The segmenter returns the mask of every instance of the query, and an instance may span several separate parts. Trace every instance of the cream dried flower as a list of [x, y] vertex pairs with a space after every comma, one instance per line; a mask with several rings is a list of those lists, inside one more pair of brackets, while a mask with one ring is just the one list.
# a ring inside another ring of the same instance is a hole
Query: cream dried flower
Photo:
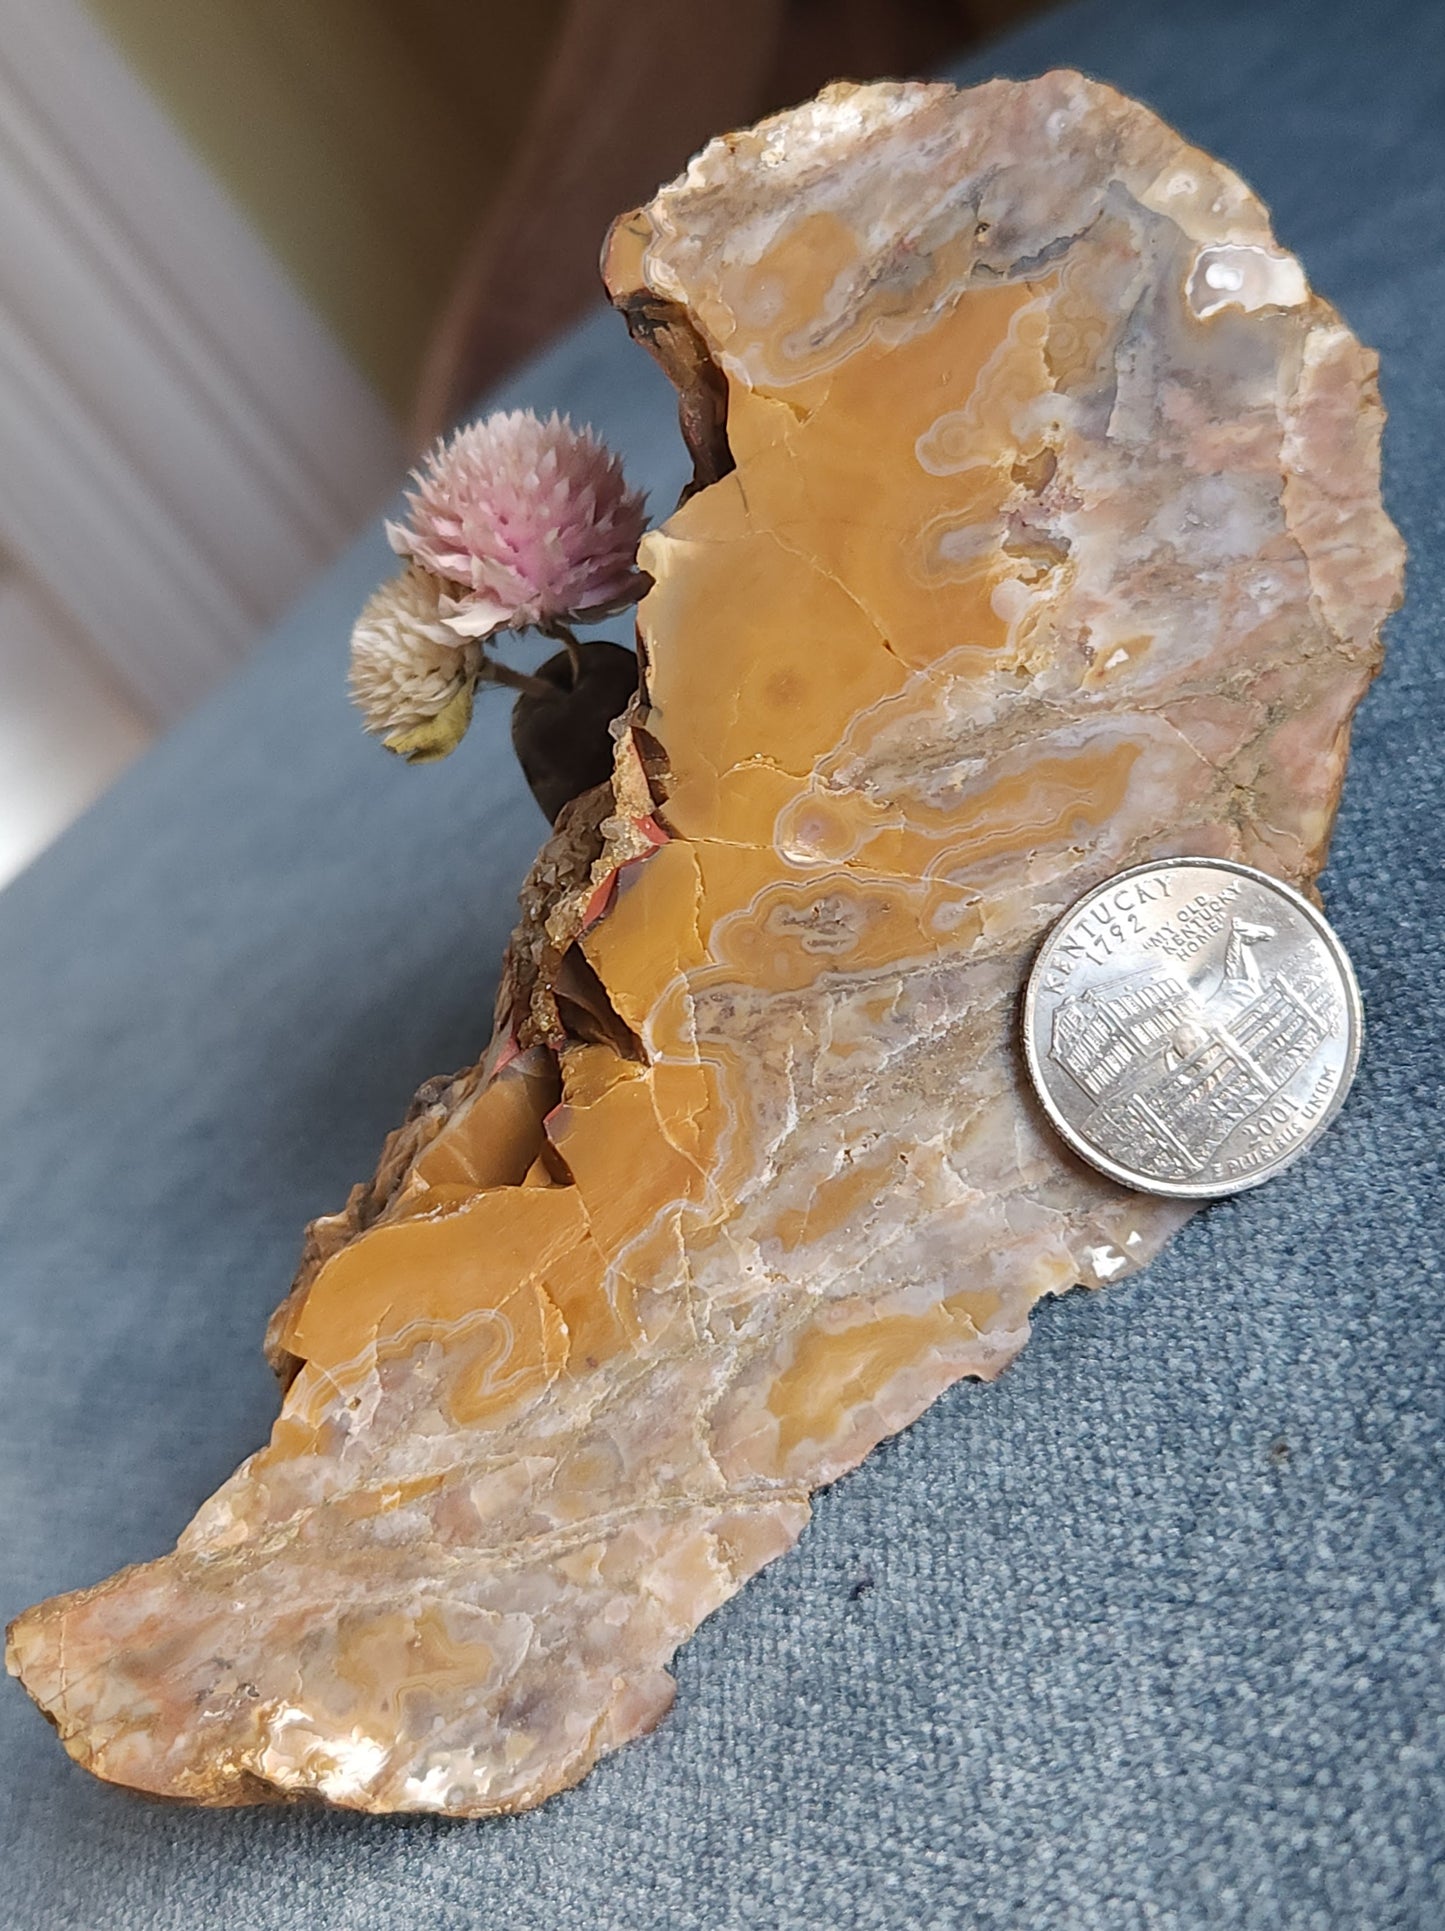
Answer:
[[547, 421], [521, 410], [493, 415], [439, 441], [416, 474], [406, 522], [387, 526], [396, 552], [443, 579], [456, 593], [442, 608], [445, 620], [459, 636], [484, 638], [501, 629], [545, 628], [605, 612], [636, 600], [648, 581], [636, 569], [636, 550], [646, 527], [645, 498], [626, 484], [619, 459], [587, 428], [580, 430], [554, 412]]
[[480, 647], [457, 636], [441, 615], [441, 585], [425, 571], [410, 567], [375, 591], [364, 606], [352, 632], [349, 687], [369, 731], [383, 738], [389, 747], [414, 760], [443, 755], [462, 737], [470, 718], [472, 693], [481, 667]]

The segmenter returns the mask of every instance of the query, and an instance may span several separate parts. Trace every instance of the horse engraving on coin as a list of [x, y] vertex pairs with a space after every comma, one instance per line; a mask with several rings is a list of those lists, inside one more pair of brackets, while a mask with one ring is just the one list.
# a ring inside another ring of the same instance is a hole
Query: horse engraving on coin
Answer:
[[1058, 922], [1041, 949], [1026, 990], [1023, 1036], [1031, 1077], [1052, 1122], [1078, 1153], [1115, 1178], [1146, 1191], [1194, 1197], [1221, 1195], [1262, 1183], [1302, 1153], [1336, 1114], [1356, 1068], [1361, 1032], [1359, 997], [1346, 954], [1322, 916], [1303, 897], [1262, 873], [1224, 861], [1182, 858], [1134, 868], [1089, 893]]

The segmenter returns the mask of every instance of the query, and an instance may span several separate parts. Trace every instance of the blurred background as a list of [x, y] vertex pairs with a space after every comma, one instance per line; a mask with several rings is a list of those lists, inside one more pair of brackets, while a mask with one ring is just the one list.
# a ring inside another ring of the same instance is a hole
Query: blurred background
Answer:
[[0, 0], [0, 883], [16, 873], [163, 729], [184, 715], [248, 653], [271, 622], [396, 487], [413, 455], [490, 385], [597, 299], [597, 250], [612, 215], [642, 200], [712, 134], [808, 95], [829, 78], [921, 74], [1040, 6], [1036, 0], [445, 0]]

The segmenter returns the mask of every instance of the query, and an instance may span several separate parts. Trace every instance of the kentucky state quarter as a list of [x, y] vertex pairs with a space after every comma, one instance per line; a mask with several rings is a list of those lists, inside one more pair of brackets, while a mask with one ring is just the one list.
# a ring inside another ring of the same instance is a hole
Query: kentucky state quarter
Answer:
[[1209, 1199], [1259, 1185], [1287, 1167], [1323, 1132], [1342, 1104], [1356, 1070], [1363, 1033], [1359, 992], [1346, 952], [1322, 915], [1299, 893], [1253, 868], [1219, 859], [1175, 858], [1129, 869], [1087, 894], [1060, 919], [1044, 941], [1025, 989], [1023, 1047], [1033, 1083], [1055, 1129], [1080, 1156], [1128, 1188], [1182, 1198]]

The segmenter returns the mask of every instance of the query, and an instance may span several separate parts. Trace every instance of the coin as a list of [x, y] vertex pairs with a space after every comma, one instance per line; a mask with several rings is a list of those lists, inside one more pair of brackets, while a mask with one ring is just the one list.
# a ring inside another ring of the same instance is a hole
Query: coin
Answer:
[[1317, 1139], [1338, 1112], [1357, 1068], [1363, 1029], [1359, 992], [1347, 954], [1323, 916], [1299, 892], [1252, 868], [1224, 860], [1183, 857], [1133, 867], [1086, 894], [1050, 929], [1031, 971], [1023, 1006], [1023, 1049], [1033, 1084], [1055, 1129], [1081, 1157], [1128, 1188], [1181, 1198], [1207, 1199], [1254, 1187], [1277, 1175]]

